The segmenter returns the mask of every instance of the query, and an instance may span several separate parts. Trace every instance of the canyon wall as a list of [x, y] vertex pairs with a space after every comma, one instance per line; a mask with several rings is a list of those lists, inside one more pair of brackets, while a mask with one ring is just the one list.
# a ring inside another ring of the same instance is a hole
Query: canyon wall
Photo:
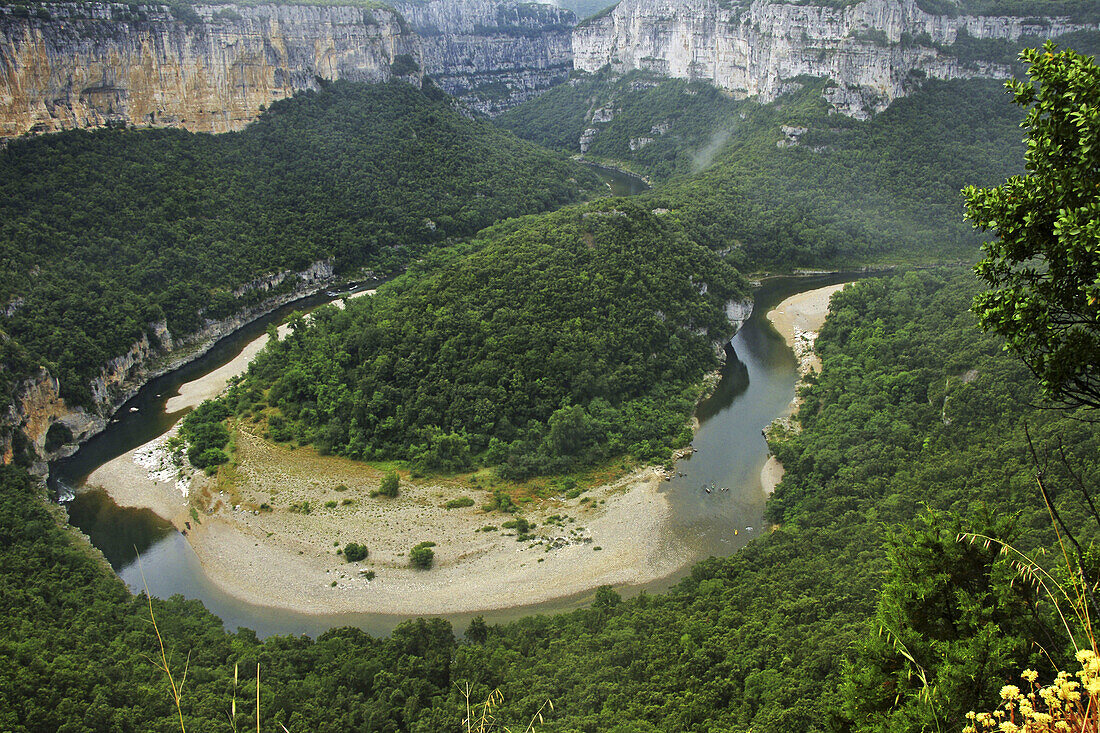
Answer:
[[913, 0], [869, 0], [843, 8], [774, 3], [762, 0], [740, 5], [723, 0], [622, 0], [613, 10], [574, 28], [572, 49], [575, 69], [593, 72], [608, 64], [619, 73], [641, 68], [671, 77], [707, 80], [739, 97], [758, 95], [763, 102], [775, 99], [796, 76], [830, 77], [836, 84], [825, 95], [838, 111], [862, 119], [881, 109], [925, 78], [1009, 77], [1008, 65], [985, 60], [963, 60], [949, 49], [963, 33], [974, 39], [1053, 38], [1080, 30], [1096, 30], [1098, 26], [1075, 23], [1063, 18], [1041, 18], [932, 15], [921, 10]]
[[195, 131], [220, 132], [239, 129], [256, 117], [264, 106], [299, 91], [316, 88], [321, 78], [381, 82], [392, 77], [391, 64], [399, 54], [419, 59], [418, 40], [394, 10], [328, 6], [244, 5], [195, 6], [173, 15], [166, 6], [107, 3], [75, 3], [43, 5], [42, 16], [17, 17], [15, 7], [0, 8], [0, 137], [125, 122], [132, 124], [181, 127]]
[[430, 0], [426, 2], [400, 2], [395, 5], [419, 37], [424, 70], [441, 88], [460, 99], [467, 108], [492, 116], [539, 94], [568, 76], [572, 69], [572, 29], [576, 22], [574, 12], [553, 5], [494, 0]]
[[44, 477], [48, 469], [46, 462], [71, 455], [81, 443], [104, 429], [112, 415], [150, 379], [173, 370], [205, 353], [219, 340], [253, 320], [291, 301], [317, 292], [334, 282], [333, 261], [324, 259], [299, 272], [284, 271], [256, 279], [237, 291], [241, 296], [249, 291], [267, 292], [291, 277], [295, 283], [291, 289], [224, 319], [205, 319], [197, 333], [171, 334], [164, 322], [151, 323], [144, 334], [124, 353], [108, 361], [91, 384], [92, 404], [86, 407], [68, 405], [61, 395], [58, 380], [45, 368], [15, 385], [9, 405], [0, 415], [0, 463], [27, 462], [33, 473]]

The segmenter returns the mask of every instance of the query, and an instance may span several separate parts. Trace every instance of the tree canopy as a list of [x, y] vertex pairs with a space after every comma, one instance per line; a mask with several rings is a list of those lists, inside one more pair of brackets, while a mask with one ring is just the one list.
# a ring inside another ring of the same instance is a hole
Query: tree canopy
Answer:
[[984, 245], [985, 256], [975, 270], [992, 288], [976, 297], [974, 306], [982, 325], [1004, 336], [1008, 346], [1034, 371], [1048, 397], [1060, 402], [1100, 407], [1100, 70], [1092, 59], [1048, 43], [1041, 49], [1029, 49], [1021, 55], [1030, 65], [1030, 81], [1009, 81], [1016, 103], [1030, 109], [1022, 126], [1027, 130], [1026, 175], [1014, 176], [996, 188], [966, 188], [967, 215], [979, 229], [995, 231], [996, 237]]
[[714, 346], [733, 333], [724, 306], [746, 293], [743, 278], [713, 252], [687, 239], [674, 224], [629, 200], [611, 199], [546, 215], [510, 221], [482, 232], [465, 252], [440, 254], [383, 288], [374, 297], [349, 301], [344, 311], [329, 307], [314, 312], [310, 321], [261, 353], [229, 400], [243, 413], [258, 402], [276, 409], [266, 412], [272, 438], [313, 443], [323, 450], [364, 459], [406, 458], [424, 470], [451, 472], [482, 464], [496, 465], [513, 478], [568, 471], [574, 466], [627, 452], [642, 460], [667, 458], [671, 448], [690, 441], [689, 420], [702, 376], [718, 364]]
[[450, 238], [468, 236], [500, 219], [555, 208], [582, 198], [582, 188], [595, 189], [598, 181], [586, 168], [457, 113], [438, 91], [399, 83], [369, 85], [335, 82], [279, 102], [241, 132], [213, 135], [166, 129], [72, 131], [11, 142], [0, 154], [0, 317], [7, 380], [45, 364], [61, 379], [62, 393], [71, 403], [90, 403], [90, 381], [108, 360], [124, 353], [161, 319], [176, 339], [297, 285], [291, 276], [272, 289], [249, 287], [259, 276], [303, 269], [318, 260], [331, 260], [337, 273], [353, 273], [357, 267], [394, 268]]

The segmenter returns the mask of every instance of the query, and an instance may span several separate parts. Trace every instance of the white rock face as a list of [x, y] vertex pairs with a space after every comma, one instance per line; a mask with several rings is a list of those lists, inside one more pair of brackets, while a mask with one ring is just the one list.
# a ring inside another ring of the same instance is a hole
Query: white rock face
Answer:
[[754, 301], [750, 298], [746, 298], [740, 301], [730, 301], [726, 303], [725, 309], [727, 318], [734, 326], [734, 336], [739, 331], [752, 314], [754, 306]]
[[395, 5], [419, 37], [424, 70], [444, 90], [460, 98], [467, 107], [485, 114], [494, 115], [537, 95], [568, 76], [571, 70], [572, 41], [570, 33], [577, 20], [574, 12], [551, 5], [511, 0], [406, 0]]
[[[609, 14], [575, 27], [573, 34], [574, 68], [592, 73], [608, 64], [619, 73], [641, 68], [670, 77], [707, 80], [739, 97], [758, 95], [762, 101], [772, 101], [783, 91], [784, 81], [801, 75], [830, 78], [839, 85], [826, 96], [838, 111], [861, 118], [884, 108], [914, 85], [913, 71], [935, 79], [1008, 76], [1008, 68], [992, 63], [965, 64], [927, 44], [953, 44], [961, 32], [980, 39], [999, 38], [1016, 40], [1023, 36], [1057, 37], [1071, 32], [1098, 28], [1057, 18], [938, 16], [923, 12], [913, 0], [868, 0], [845, 9], [754, 1], [749, 6], [722, 6], [718, 0], [622, 0]], [[923, 35], [925, 46], [912, 41]]]
[[119, 121], [140, 125], [183, 127], [190, 130], [216, 132], [239, 129], [257, 116], [261, 107], [301, 90], [318, 88], [318, 79], [365, 81], [389, 80], [394, 57], [405, 54], [419, 59], [418, 41], [393, 10], [327, 6], [245, 5], [194, 6], [192, 22], [178, 20], [161, 5], [136, 6], [141, 16], [122, 3], [91, 2], [49, 4], [49, 19], [16, 17], [10, 8], [0, 8], [0, 137], [81, 127], [92, 127]]

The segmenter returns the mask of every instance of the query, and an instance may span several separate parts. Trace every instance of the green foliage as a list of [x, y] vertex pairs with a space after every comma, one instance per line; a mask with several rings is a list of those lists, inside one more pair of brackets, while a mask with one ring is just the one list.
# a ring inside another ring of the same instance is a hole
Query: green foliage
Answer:
[[48, 452], [52, 452], [57, 450], [61, 447], [74, 441], [74, 436], [71, 430], [65, 424], [58, 422], [54, 422], [47, 430], [44, 449]]
[[957, 729], [967, 713], [998, 699], [1001, 686], [1024, 669], [1045, 665], [1040, 648], [1062, 648], [1066, 640], [1054, 638], [1050, 624], [1051, 601], [1037, 586], [1021, 580], [1018, 561], [1001, 552], [1002, 544], [959, 540], [964, 530], [1007, 543], [1020, 538], [1015, 516], [994, 517], [989, 511], [964, 523], [958, 518], [933, 513], [920, 516], [915, 526], [892, 532], [888, 538], [889, 574], [879, 596], [874, 624], [879, 632], [866, 635], [859, 643], [857, 656], [845, 670], [842, 691], [846, 715], [859, 722], [855, 730], [933, 730], [947, 721], [946, 729]]
[[488, 627], [483, 617], [479, 615], [474, 617], [470, 622], [464, 634], [465, 638], [472, 643], [483, 644], [488, 640]]
[[397, 54], [391, 66], [391, 73], [395, 76], [406, 76], [416, 74], [420, 71], [419, 65], [409, 54]]
[[[617, 79], [605, 71], [564, 84], [502, 115], [500, 122], [520, 135], [558, 149], [573, 150], [586, 127], [602, 128], [589, 152], [668, 183], [638, 197], [653, 207], [667, 208], [691, 239], [722, 252], [732, 248], [739, 265], [785, 268], [878, 259], [968, 259], [976, 256], [979, 238], [962, 220], [958, 190], [970, 183], [992, 184], [1021, 170], [1018, 116], [999, 83], [991, 80], [941, 82], [910, 79], [914, 92], [865, 122], [833, 114], [822, 97], [825, 81], [807, 78], [796, 80], [804, 86], [769, 105], [733, 101], [705, 85], [633, 75]], [[587, 111], [604, 105], [624, 110], [609, 123], [595, 126], [586, 119]], [[653, 142], [631, 152], [630, 140], [651, 137]], [[794, 145], [782, 127], [796, 130]], [[664, 135], [652, 131], [668, 125]]]
[[472, 498], [464, 496], [447, 501], [444, 506], [447, 510], [473, 506], [475, 503]]
[[396, 497], [399, 492], [399, 478], [396, 471], [390, 470], [385, 473], [381, 482], [378, 492], [381, 495], [392, 498]]
[[0, 152], [0, 256], [6, 263], [0, 275], [0, 303], [24, 302], [0, 318], [0, 329], [11, 338], [3, 350], [26, 354], [10, 364], [21, 378], [45, 363], [61, 381], [62, 393], [71, 403], [90, 403], [90, 381], [108, 360], [125, 352], [145, 334], [154, 340], [152, 324], [163, 319], [176, 339], [200, 329], [205, 318], [220, 319], [298, 286], [297, 278], [288, 277], [272, 290], [246, 286], [260, 275], [303, 270], [312, 262], [331, 259], [338, 274], [366, 264], [385, 271], [450, 237], [467, 236], [502, 218], [556, 207], [579, 198], [578, 186], [596, 187], [596, 179], [587, 169], [458, 114], [445, 102], [433, 101], [408, 84], [362, 85], [338, 82], [276, 103], [244, 131], [212, 136], [168, 129], [75, 131], [14, 141]]
[[1008, 346], [1028, 364], [1051, 400], [1100, 407], [1100, 174], [1097, 167], [1100, 136], [1100, 70], [1092, 60], [1048, 43], [1042, 50], [1027, 50], [1022, 56], [1030, 65], [1031, 82], [1008, 82], [1018, 104], [1029, 109], [1023, 127], [1028, 131], [1027, 176], [1014, 176], [996, 189], [966, 188], [968, 216], [981, 230], [994, 230], [997, 238], [984, 245], [985, 256], [975, 270], [992, 289], [979, 295], [973, 304], [983, 326], [1004, 336]]
[[[975, 671], [986, 671], [973, 692], [997, 688], [999, 670], [1019, 659], [1019, 638], [1040, 639], [1056, 663], [1067, 657], [1044, 612], [1019, 611], [1028, 589], [1006, 585], [1007, 569], [992, 549], [952, 542], [958, 528], [995, 530], [1014, 516], [1018, 546], [1026, 552], [1053, 543], [1048, 516], [1037, 495], [1022, 426], [1025, 415], [1040, 456], [1053, 455], [1061, 447], [1089, 486], [1100, 480], [1100, 427], [1053, 412], [1026, 412], [1034, 392], [1027, 370], [978, 329], [967, 307], [976, 289], [966, 272], [920, 272], [861, 282], [838, 294], [817, 343], [825, 368], [803, 397], [800, 433], [772, 446], [788, 470], [768, 509], [780, 526], [731, 557], [704, 560], [668, 593], [619, 600], [612, 590], [600, 591], [594, 608], [473, 629], [469, 644], [458, 644], [449, 625], [440, 620], [405, 622], [384, 640], [353, 629], [334, 629], [317, 638], [275, 636], [261, 643], [247, 630], [231, 634], [195, 601], [154, 601], [157, 617], [176, 661], [191, 654], [184, 713], [190, 730], [223, 728], [234, 663], [263, 667], [263, 725], [298, 730], [449, 730], [465, 711], [455, 683], [468, 682], [483, 695], [499, 687], [505, 698], [497, 719], [524, 725], [547, 697], [555, 702], [540, 730], [712, 730], [800, 731], [917, 729], [929, 720], [895, 645], [880, 638], [875, 606], [942, 690], [963, 691]], [[129, 597], [119, 580], [57, 524], [24, 471], [5, 465], [0, 476], [0, 729], [173, 730], [173, 711], [149, 657], [156, 644], [142, 600]], [[1084, 543], [1095, 535], [1071, 491], [1059, 491], [1055, 504]], [[918, 519], [926, 507], [968, 518], [927, 525]], [[1045, 474], [1052, 487], [1069, 486], [1065, 468], [1053, 461]], [[937, 711], [943, 731], [959, 729], [953, 713], [942, 706]], [[843, 680], [843, 661], [867, 674]], [[982, 504], [996, 512], [992, 523], [983, 519]]]
[[431, 568], [434, 562], [434, 551], [430, 548], [435, 546], [435, 542], [423, 542], [410, 549], [409, 556], [410, 564], [417, 569], [426, 570]]
[[[614, 160], [657, 180], [700, 168], [707, 150], [720, 148], [739, 123], [738, 112], [748, 104], [734, 100], [709, 83], [666, 78], [639, 70], [618, 78], [605, 69], [593, 74], [576, 74], [568, 83], [557, 86], [529, 102], [503, 113], [494, 121], [522, 137], [550, 148], [573, 153], [580, 152], [579, 141], [584, 130], [591, 128], [600, 130], [586, 153], [590, 158]], [[615, 110], [614, 118], [608, 123], [594, 123], [589, 118], [591, 111], [598, 108]]]
[[224, 422], [231, 414], [227, 401], [206, 401], [186, 415], [180, 423], [179, 434], [188, 442], [187, 457], [191, 464], [197, 468], [204, 469], [225, 463], [229, 460], [224, 450], [229, 441], [229, 432]]
[[359, 543], [351, 542], [346, 545], [343, 552], [346, 562], [358, 562], [368, 557], [368, 550], [367, 546]]
[[958, 15], [976, 15], [983, 16], [996, 15], [1019, 16], [1068, 16], [1079, 22], [1100, 22], [1100, 9], [1090, 0], [918, 0], [917, 5], [923, 10], [930, 13], [948, 15], [954, 17]]
[[191, 5], [180, 2], [171, 2], [169, 6], [170, 12], [175, 19], [188, 25], [197, 25], [203, 22], [201, 17], [194, 9]]
[[250, 368], [242, 387], [267, 392], [270, 403], [281, 411], [283, 434], [314, 441], [322, 434], [335, 453], [365, 459], [408, 459], [418, 471], [454, 472], [491, 464], [509, 479], [564, 471], [627, 452], [642, 460], [665, 460], [693, 409], [697, 381], [717, 363], [711, 343], [729, 337], [724, 305], [744, 293], [741, 277], [714, 254], [693, 244], [659, 217], [629, 201], [617, 200], [502, 224], [483, 232], [468, 249], [425, 263], [422, 270], [388, 284], [373, 298], [350, 301], [343, 312], [331, 307], [316, 311], [310, 323], [262, 352]]

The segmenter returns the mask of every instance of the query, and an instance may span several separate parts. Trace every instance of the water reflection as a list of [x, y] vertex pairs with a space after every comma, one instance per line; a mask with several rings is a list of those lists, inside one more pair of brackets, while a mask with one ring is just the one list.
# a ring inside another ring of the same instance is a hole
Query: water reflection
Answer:
[[79, 492], [68, 505], [70, 523], [80, 528], [97, 548], [101, 550], [111, 566], [117, 573], [134, 564], [138, 556], [147, 554], [150, 549], [171, 535], [178, 535], [171, 523], [159, 517], [150, 510], [122, 508], [118, 506], [102, 491]]
[[608, 188], [613, 196], [632, 196], [650, 189], [649, 185], [640, 177], [618, 169], [606, 167], [597, 164], [580, 161], [585, 165], [592, 169], [600, 179]]

